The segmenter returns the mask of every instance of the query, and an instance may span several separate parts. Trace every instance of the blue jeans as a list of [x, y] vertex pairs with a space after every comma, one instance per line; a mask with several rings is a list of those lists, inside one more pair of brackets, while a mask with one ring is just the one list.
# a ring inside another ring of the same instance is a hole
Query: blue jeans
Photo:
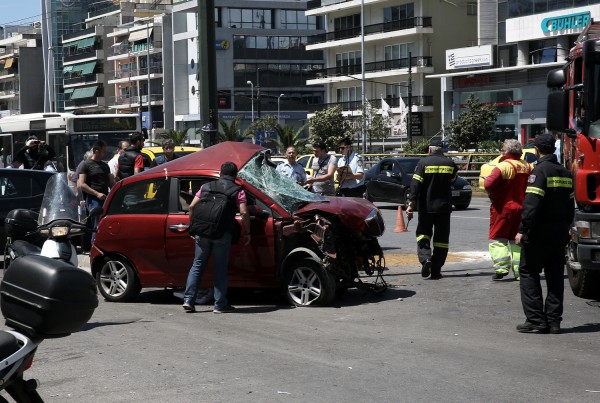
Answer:
[[227, 298], [227, 284], [228, 280], [227, 275], [230, 245], [231, 247], [231, 233], [226, 232], [221, 239], [212, 240], [196, 237], [195, 255], [194, 260], [189, 272], [184, 295], [184, 303], [194, 305], [197, 296], [198, 286], [201, 280], [207, 265], [209, 258], [212, 256], [214, 260], [214, 287], [215, 309], [220, 309], [229, 306]]
[[[102, 207], [103, 205], [103, 201], [91, 196], [86, 197], [86, 205], [88, 212], [88, 213], [93, 209], [97, 207]], [[95, 231], [97, 227], [99, 220], [99, 216], [94, 217], [89, 220], [93, 230], [91, 237], [91, 242], [93, 243], [95, 236]]]

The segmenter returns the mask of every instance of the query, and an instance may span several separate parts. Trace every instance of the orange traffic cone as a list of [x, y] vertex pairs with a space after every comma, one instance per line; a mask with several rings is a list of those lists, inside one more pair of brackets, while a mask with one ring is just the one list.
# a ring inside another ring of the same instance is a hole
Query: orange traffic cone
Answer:
[[397, 218], [396, 225], [394, 232], [398, 233], [402, 232], [406, 232], [408, 231], [405, 224], [402, 210], [401, 206], [398, 206]]

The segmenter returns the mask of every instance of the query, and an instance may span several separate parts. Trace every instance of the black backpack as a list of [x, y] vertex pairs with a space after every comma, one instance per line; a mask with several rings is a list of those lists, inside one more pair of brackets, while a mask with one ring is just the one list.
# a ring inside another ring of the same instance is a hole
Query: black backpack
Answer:
[[194, 207], [190, 219], [189, 231], [190, 235], [208, 239], [217, 239], [221, 238], [227, 229], [233, 230], [235, 225], [236, 203], [237, 192], [242, 188], [237, 185], [233, 185], [226, 187], [219, 181], [214, 181], [203, 186], [199, 202]]

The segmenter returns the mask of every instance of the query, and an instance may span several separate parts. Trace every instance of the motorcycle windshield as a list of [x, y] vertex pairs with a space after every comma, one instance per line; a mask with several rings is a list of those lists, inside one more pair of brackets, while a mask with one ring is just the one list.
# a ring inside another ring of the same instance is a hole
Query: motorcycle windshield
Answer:
[[80, 202], [82, 199], [74, 183], [68, 180], [66, 173], [57, 173], [47, 182], [40, 210], [38, 221], [38, 225], [46, 225], [55, 220], [69, 220], [77, 222], [81, 222], [84, 217], [82, 216], [83, 210]]

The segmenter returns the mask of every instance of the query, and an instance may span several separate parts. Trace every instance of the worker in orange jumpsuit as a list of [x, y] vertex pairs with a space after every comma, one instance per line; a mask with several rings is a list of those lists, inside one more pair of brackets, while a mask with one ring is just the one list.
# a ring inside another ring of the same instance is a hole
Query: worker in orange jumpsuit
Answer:
[[506, 276], [513, 269], [515, 280], [520, 280], [519, 267], [521, 247], [515, 244], [514, 240], [519, 228], [521, 214], [528, 178], [532, 169], [532, 165], [520, 159], [522, 152], [521, 144], [516, 140], [505, 140], [502, 147], [502, 156], [499, 163], [493, 170], [489, 176], [485, 178], [484, 185], [491, 201], [490, 212], [489, 252], [494, 264], [495, 273], [492, 280], [499, 280]]

